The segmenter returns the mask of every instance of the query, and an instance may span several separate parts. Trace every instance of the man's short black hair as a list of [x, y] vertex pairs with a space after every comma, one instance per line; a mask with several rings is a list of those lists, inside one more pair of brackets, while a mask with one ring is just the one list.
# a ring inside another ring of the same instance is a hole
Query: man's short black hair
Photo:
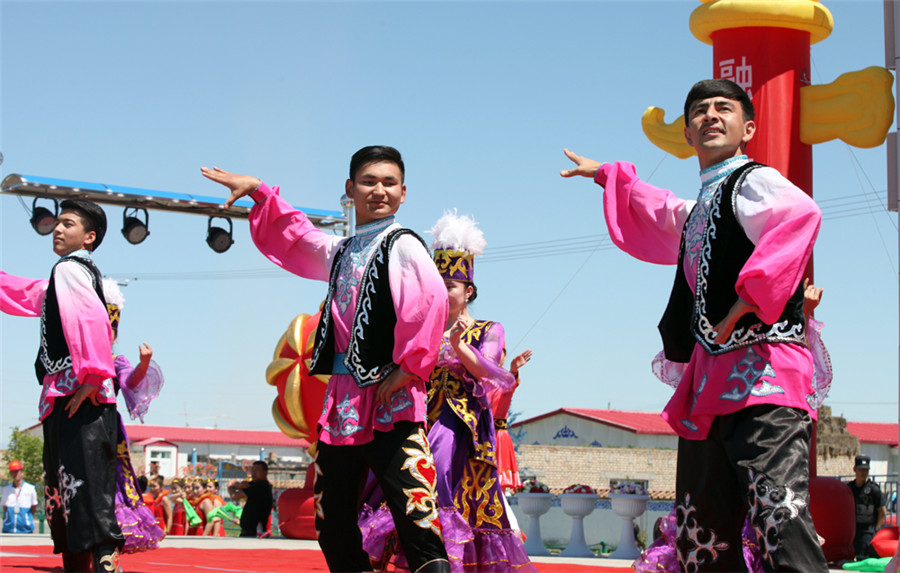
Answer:
[[742, 108], [744, 121], [752, 121], [755, 117], [754, 107], [746, 91], [731, 80], [723, 79], [707, 79], [696, 83], [689, 92], [686, 98], [684, 106], [684, 122], [687, 127], [691, 105], [696, 101], [714, 97], [722, 97], [738, 101]]
[[255, 466], [261, 466], [264, 471], [268, 472], [268, 465], [265, 461], [257, 460], [258, 461], [254, 461], [252, 465]]
[[83, 199], [68, 199], [60, 202], [60, 208], [62, 212], [68, 210], [77, 212], [81, 218], [85, 230], [95, 232], [96, 237], [93, 243], [91, 250], [96, 251], [105, 236], [107, 228], [107, 221], [105, 213], [99, 205], [91, 201]]
[[400, 152], [396, 149], [389, 146], [377, 145], [375, 146], [368, 146], [359, 150], [352, 156], [349, 170], [350, 180], [355, 182], [355, 177], [358, 170], [369, 163], [384, 162], [396, 163], [401, 173], [401, 184], [405, 176], [405, 167]]

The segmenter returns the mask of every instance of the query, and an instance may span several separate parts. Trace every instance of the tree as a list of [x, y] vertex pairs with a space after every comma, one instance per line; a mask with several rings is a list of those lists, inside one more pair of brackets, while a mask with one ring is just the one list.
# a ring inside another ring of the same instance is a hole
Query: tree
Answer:
[[3, 455], [4, 469], [13, 460], [22, 461], [24, 469], [24, 479], [35, 486], [39, 499], [39, 506], [42, 502], [44, 490], [43, 473], [43, 443], [42, 439], [28, 434], [20, 430], [18, 426], [14, 426], [10, 435], [8, 448]]

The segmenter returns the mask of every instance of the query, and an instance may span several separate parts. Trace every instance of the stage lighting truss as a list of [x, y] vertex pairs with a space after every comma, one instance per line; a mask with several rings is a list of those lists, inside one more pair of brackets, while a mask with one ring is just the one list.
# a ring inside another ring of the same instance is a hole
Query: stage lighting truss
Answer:
[[32, 214], [30, 222], [35, 231], [40, 235], [45, 236], [50, 234], [54, 229], [58, 215], [58, 202], [52, 199], [54, 207], [52, 212], [48, 209], [44, 207], [39, 207], [35, 204], [40, 197], [35, 197], [32, 206]]
[[[137, 245], [144, 241], [150, 233], [148, 228], [149, 216], [147, 210], [142, 208], [130, 208], [126, 207], [123, 212], [123, 221], [122, 234], [130, 244]], [[143, 212], [143, 222], [136, 216]]]
[[[234, 242], [232, 237], [233, 231], [233, 227], [231, 219], [226, 217], [210, 217], [208, 223], [208, 230], [206, 242], [213, 251], [217, 253], [223, 253], [227, 251]], [[224, 219], [228, 224], [228, 230], [220, 227], [213, 227], [212, 223], [215, 218]]]
[[[209, 217], [207, 243], [218, 254], [228, 250], [233, 243], [233, 219], [247, 219], [254, 203], [249, 197], [237, 201], [228, 209], [223, 208], [223, 196], [209, 196], [52, 178], [12, 173], [4, 177], [0, 186], [0, 195], [9, 194], [34, 198], [35, 203], [39, 200], [54, 202], [54, 211], [32, 204], [31, 225], [41, 234], [50, 234], [55, 224], [59, 201], [78, 198], [90, 200], [106, 206], [116, 206], [124, 208], [122, 233], [130, 244], [139, 244], [149, 235], [147, 210], [155, 210]], [[355, 227], [353, 202], [345, 196], [340, 199], [341, 211], [298, 207], [315, 227], [347, 237], [351, 236]], [[214, 227], [211, 221], [215, 218], [228, 220], [227, 228]]]

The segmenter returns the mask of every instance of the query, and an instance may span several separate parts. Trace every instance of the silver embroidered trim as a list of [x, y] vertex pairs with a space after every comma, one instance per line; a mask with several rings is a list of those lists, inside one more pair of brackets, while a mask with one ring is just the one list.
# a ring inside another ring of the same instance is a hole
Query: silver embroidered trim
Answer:
[[[724, 180], [718, 187], [713, 197], [711, 207], [707, 215], [703, 235], [703, 244], [699, 254], [694, 312], [697, 324], [695, 335], [698, 341], [709, 354], [717, 355], [762, 342], [788, 342], [807, 346], [803, 323], [791, 326], [788, 320], [768, 325], [762, 322], [734, 329], [724, 344], [716, 344], [714, 340], [717, 334], [713, 329], [715, 325], [711, 324], [706, 315], [708, 280], [711, 251], [711, 241], [716, 238], [718, 230], [715, 223], [721, 212]], [[731, 197], [731, 211], [736, 214], [736, 199], [740, 188], [750, 170], [744, 172], [736, 184]]]

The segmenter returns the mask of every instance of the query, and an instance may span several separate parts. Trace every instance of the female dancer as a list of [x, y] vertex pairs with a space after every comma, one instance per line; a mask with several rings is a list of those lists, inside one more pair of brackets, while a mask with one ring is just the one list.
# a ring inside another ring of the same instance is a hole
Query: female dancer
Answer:
[[[132, 553], [156, 548], [165, 535], [152, 511], [145, 505], [130, 458], [128, 440], [121, 417], [117, 412], [118, 425], [117, 466], [117, 481], [115, 497], [115, 513], [117, 521], [125, 537], [124, 553]], [[138, 366], [133, 368], [125, 355], [116, 355], [113, 362], [116, 370], [115, 389], [123, 394], [131, 418], [143, 420], [151, 401], [158, 396], [163, 383], [162, 373], [157, 364], [152, 361], [152, 350], [146, 343], [139, 346], [140, 358]], [[104, 279], [103, 288], [113, 332], [113, 343], [117, 341], [118, 326], [124, 299], [116, 282], [110, 279]]]
[[[447, 212], [432, 229], [434, 258], [448, 291], [449, 313], [437, 366], [430, 378], [428, 392], [428, 439], [435, 460], [436, 486], [443, 537], [453, 571], [536, 571], [529, 561], [521, 540], [512, 530], [505, 510], [497, 470], [494, 423], [490, 407], [490, 392], [510, 390], [515, 382], [511, 374], [500, 366], [505, 343], [503, 326], [499, 323], [472, 319], [467, 307], [477, 296], [473, 272], [474, 257], [482, 252], [485, 245], [483, 235], [472, 219]], [[376, 563], [386, 564], [385, 548], [390, 551], [390, 543], [386, 543], [392, 528], [386, 508], [382, 505], [375, 515], [361, 519], [365, 547]]]

